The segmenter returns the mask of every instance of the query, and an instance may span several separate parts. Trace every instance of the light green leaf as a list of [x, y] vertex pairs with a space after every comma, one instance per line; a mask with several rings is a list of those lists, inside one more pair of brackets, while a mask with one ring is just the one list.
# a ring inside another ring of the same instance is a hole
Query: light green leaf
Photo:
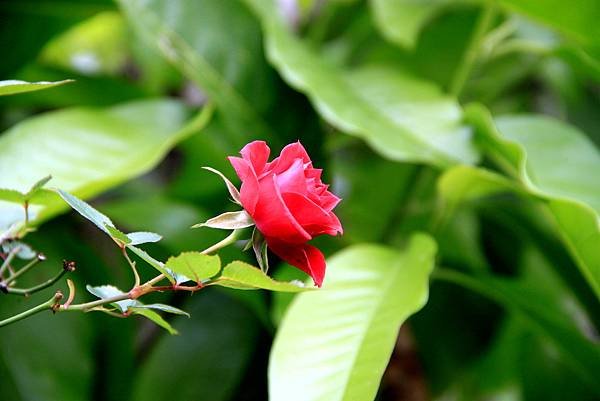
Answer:
[[357, 245], [344, 250], [329, 260], [326, 281], [321, 290], [298, 295], [283, 318], [271, 352], [269, 371], [270, 401], [309, 401], [324, 400], [331, 401], [354, 400], [369, 401], [375, 398], [381, 377], [387, 365], [396, 341], [399, 328], [403, 321], [423, 306], [427, 300], [429, 275], [434, 265], [436, 246], [430, 236], [416, 235], [411, 239], [409, 247], [403, 252], [377, 245]]
[[166, 268], [165, 267], [164, 263], [157, 260], [151, 256], [143, 250], [137, 247], [130, 244], [126, 247], [129, 249], [139, 257], [143, 260], [149, 264], [161, 273], [164, 274], [171, 283], [175, 283], [176, 279], [172, 271]]
[[[220, 111], [233, 118], [234, 128], [248, 132], [267, 134], [270, 130], [260, 115], [259, 110], [263, 110], [270, 100], [272, 78], [262, 55], [259, 28], [246, 9], [236, 1], [226, 0], [201, 0], [192, 2], [181, 0], [119, 0], [118, 3], [126, 18], [138, 35], [151, 46], [155, 47], [177, 69], [201, 88], [217, 106]], [[223, 24], [223, 20], [231, 23]]]
[[127, 235], [116, 228], [109, 225], [105, 225], [105, 227], [112, 239], [120, 246], [124, 246], [129, 244], [132, 242], [128, 235]]
[[600, 299], [600, 227], [598, 223], [600, 210], [600, 194], [594, 174], [587, 174], [582, 172], [600, 171], [600, 154], [593, 144], [577, 129], [550, 117], [532, 115], [506, 116], [497, 119], [496, 126], [487, 110], [475, 104], [467, 110], [467, 118], [478, 130], [487, 153], [519, 181], [521, 187], [545, 201], [557, 224], [559, 232], [578, 265], [582, 273], [596, 294]]
[[126, 234], [130, 241], [129, 245], [136, 245], [148, 243], [154, 243], [160, 241], [162, 238], [162, 236], [158, 234], [150, 232], [134, 232]]
[[163, 328], [168, 331], [171, 335], [175, 335], [179, 332], [173, 328], [164, 318], [154, 311], [150, 309], [135, 307], [130, 307], [130, 309], [134, 314], [143, 316], [152, 321], [159, 326]]
[[249, 264], [239, 261], [234, 261], [225, 266], [221, 274], [214, 284], [226, 287], [246, 290], [255, 289], [265, 289], [273, 291], [292, 292], [300, 292], [315, 289], [310, 287], [306, 287], [305, 284], [299, 281], [284, 282], [276, 281], [270, 277], [261, 270]]
[[425, 1], [403, 0], [370, 0], [370, 4], [377, 27], [386, 38], [402, 46], [411, 47], [415, 45], [418, 36], [423, 25], [437, 13], [441, 7], [449, 2], [448, 0], [433, 0]]
[[501, 192], [516, 192], [523, 191], [518, 184], [499, 174], [486, 169], [469, 166], [456, 166], [445, 171], [438, 181], [438, 190], [443, 199], [454, 205], [464, 201], [492, 195]]
[[208, 255], [197, 252], [184, 252], [179, 255], [168, 259], [165, 266], [175, 273], [183, 275], [190, 278], [199, 283], [218, 274], [221, 268], [221, 263], [218, 255]]
[[39, 81], [41, 82], [29, 82], [17, 80], [7, 80], [3, 81], [0, 81], [0, 96], [7, 95], [15, 94], [34, 91], [50, 88], [72, 82], [75, 82], [72, 80], [65, 80], [53, 82]]
[[28, 201], [32, 199], [52, 178], [52, 177], [53, 176], [49, 175], [34, 183], [27, 193], [25, 194], [24, 195], [25, 200]]
[[567, 36], [583, 44], [588, 45], [596, 44], [600, 43], [600, 27], [597, 22], [600, 17], [600, 4], [595, 0], [581, 0], [574, 3], [565, 2], [560, 0], [501, 0], [500, 4], [509, 9], [526, 15], [537, 21], [539, 21], [556, 29]]
[[[105, 299], [126, 294], [116, 287], [111, 285], [93, 286], [87, 285], [86, 287], [87, 291], [101, 299]], [[120, 311], [124, 313], [130, 308], [140, 303], [136, 300], [126, 299], [128, 300], [123, 300], [112, 303], [112, 305], [118, 307]]]
[[179, 315], [183, 315], [189, 317], [190, 317], [189, 313], [186, 312], [173, 306], [159, 303], [152, 303], [154, 304], [150, 304], [136, 305], [135, 308], [138, 309], [150, 309], [157, 310], [173, 314]]
[[443, 166], [459, 162], [472, 163], [479, 157], [470, 141], [470, 130], [461, 124], [462, 112], [456, 100], [443, 94], [435, 85], [412, 76], [398, 69], [383, 65], [367, 66], [349, 70], [335, 66], [327, 62], [288, 30], [273, 11], [275, 6], [272, 0], [245, 0], [254, 10], [261, 20], [266, 37], [266, 48], [269, 59], [290, 85], [306, 94], [323, 117], [330, 123], [346, 133], [360, 137], [370, 144], [377, 152], [393, 160], [430, 163]]
[[16, 190], [0, 188], [0, 200], [13, 203], [23, 203], [24, 201], [24, 194], [21, 192]]
[[[170, 100], [147, 100], [129, 103], [104, 110], [81, 108], [51, 112], [25, 120], [0, 136], [0, 187], [24, 192], [41, 177], [52, 174], [54, 186], [82, 198], [88, 198], [147, 171], [157, 164], [176, 143], [204, 126], [211, 114], [211, 108], [207, 107], [187, 125], [183, 126], [188, 114], [186, 107], [179, 102]], [[33, 205], [30, 209], [30, 219], [39, 222], [64, 210], [66, 206], [57, 195], [45, 201], [43, 206]], [[23, 219], [22, 207], [16, 204], [0, 201], [0, 230]]]
[[85, 218], [96, 225], [101, 230], [108, 234], [109, 236], [113, 237], [113, 234], [107, 229], [111, 228], [116, 230], [112, 221], [105, 215], [94, 208], [86, 202], [67, 192], [61, 189], [56, 190], [66, 203]]
[[246, 211], [242, 210], [243, 211], [231, 212], [226, 212], [220, 215], [207, 220], [206, 222], [198, 224], [192, 226], [192, 228], [208, 227], [213, 228], [232, 230], [244, 228], [249, 227], [254, 225], [254, 221], [251, 217]]
[[39, 59], [43, 64], [92, 76], [96, 75], [117, 74], [122, 73], [128, 61], [129, 51], [128, 47], [129, 43], [127, 28], [122, 16], [116, 11], [105, 11], [85, 20], [49, 41], [39, 55]]

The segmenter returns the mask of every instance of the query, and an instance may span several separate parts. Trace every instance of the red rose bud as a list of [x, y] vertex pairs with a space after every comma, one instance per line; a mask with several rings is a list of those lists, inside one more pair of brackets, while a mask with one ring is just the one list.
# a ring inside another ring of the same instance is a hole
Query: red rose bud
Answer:
[[280, 258], [310, 275], [317, 286], [321, 287], [326, 269], [324, 255], [315, 247], [306, 243], [314, 237], [323, 234], [334, 235], [344, 233], [340, 221], [332, 211], [341, 199], [328, 191], [328, 186], [321, 182], [321, 170], [313, 168], [311, 160], [303, 146], [299, 142], [287, 145], [281, 152], [280, 156], [268, 163], [270, 149], [264, 141], [254, 141], [245, 146], [241, 151], [242, 158], [236, 157], [228, 157], [241, 181], [240, 198], [243, 207], [253, 219], [257, 228], [265, 237], [268, 247]]

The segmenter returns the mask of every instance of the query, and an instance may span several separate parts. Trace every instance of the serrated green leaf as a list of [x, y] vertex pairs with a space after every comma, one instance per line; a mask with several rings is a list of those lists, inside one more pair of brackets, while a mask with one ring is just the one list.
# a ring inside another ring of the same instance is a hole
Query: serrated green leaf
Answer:
[[164, 318], [154, 311], [150, 309], [135, 307], [130, 307], [130, 309], [134, 314], [143, 316], [145, 317], [166, 330], [172, 335], [178, 334], [177, 330], [174, 329]]
[[268, 58], [290, 85], [306, 94], [323, 117], [330, 123], [346, 133], [362, 138], [383, 156], [395, 160], [432, 163], [441, 167], [460, 162], [471, 164], [478, 159], [477, 151], [471, 143], [470, 130], [461, 124], [462, 112], [456, 100], [444, 94], [433, 84], [415, 77], [394, 67], [383, 65], [375, 65], [346, 69], [332, 65], [292, 34], [273, 11], [276, 2], [270, 0], [245, 0], [254, 10], [262, 22], [266, 37], [266, 46]]
[[234, 261], [225, 266], [221, 274], [214, 284], [226, 287], [246, 290], [265, 289], [273, 291], [292, 292], [301, 292], [315, 289], [314, 287], [308, 287], [300, 281], [284, 282], [277, 281], [268, 276], [265, 272], [249, 264], [239, 261]]
[[112, 239], [116, 242], [121, 246], [127, 245], [131, 243], [131, 239], [127, 235], [116, 228], [111, 226], [112, 225], [105, 224], [106, 231], [108, 232]]
[[600, 250], [600, 227], [598, 223], [600, 208], [600, 194], [594, 174], [583, 174], [581, 172], [600, 171], [600, 154], [594, 145], [577, 129], [552, 118], [537, 115], [505, 116], [497, 119], [495, 124], [488, 111], [481, 106], [475, 105], [468, 108], [466, 116], [478, 130], [487, 153], [517, 179], [521, 187], [530, 193], [544, 200], [555, 219], [560, 233], [586, 280], [600, 299]]
[[17, 203], [21, 204], [24, 203], [24, 195], [22, 192], [15, 190], [10, 189], [0, 188], [0, 200], [8, 202]]
[[138, 247], [130, 245], [126, 246], [129, 249], [139, 257], [143, 260], [149, 264], [161, 273], [164, 274], [171, 283], [177, 282], [175, 276], [171, 270], [166, 268], [164, 264], [151, 256], [145, 251]]
[[112, 237], [112, 235], [108, 229], [108, 227], [115, 229], [112, 220], [94, 208], [86, 202], [71, 194], [61, 189], [57, 189], [57, 192], [68, 205], [88, 220], [98, 227], [98, 228]]
[[208, 255], [197, 252], [184, 252], [179, 255], [168, 259], [165, 266], [174, 272], [190, 278], [199, 284], [204, 280], [211, 278], [218, 274], [221, 268], [221, 263], [218, 255]]
[[72, 80], [66, 80], [54, 82], [48, 82], [44, 81], [36, 82], [28, 82], [17, 80], [7, 80], [3, 81], [0, 81], [0, 96], [9, 95], [40, 90], [50, 88], [72, 82], [75, 82]]
[[150, 232], [133, 232], [126, 234], [130, 241], [129, 245], [138, 245], [148, 243], [154, 243], [160, 241], [162, 238], [162, 236], [158, 234]]
[[254, 222], [250, 215], [246, 211], [242, 210], [243, 211], [230, 212], [226, 212], [220, 215], [207, 220], [206, 222], [194, 225], [192, 228], [198, 228], [205, 227], [221, 229], [232, 230], [244, 228], [253, 226]]
[[35, 194], [39, 191], [53, 178], [50, 174], [34, 183], [27, 193], [24, 194], [25, 200], [29, 200], [36, 195]]
[[427, 302], [429, 277], [434, 264], [436, 245], [430, 237], [423, 235], [415, 235], [403, 253], [387, 247], [375, 245], [357, 245], [346, 249], [329, 260], [326, 280], [321, 290], [298, 295], [287, 311], [277, 333], [271, 354], [269, 368], [269, 392], [271, 401], [318, 401], [373, 400], [397, 339], [398, 331], [403, 321], [422, 307]]

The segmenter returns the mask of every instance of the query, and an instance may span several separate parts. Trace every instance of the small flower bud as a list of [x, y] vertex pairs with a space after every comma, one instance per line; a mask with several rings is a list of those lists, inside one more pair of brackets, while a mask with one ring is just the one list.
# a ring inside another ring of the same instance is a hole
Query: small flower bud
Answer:
[[72, 272], [76, 270], [76, 263], [73, 261], [71, 261], [63, 260], [63, 269], [68, 272]]

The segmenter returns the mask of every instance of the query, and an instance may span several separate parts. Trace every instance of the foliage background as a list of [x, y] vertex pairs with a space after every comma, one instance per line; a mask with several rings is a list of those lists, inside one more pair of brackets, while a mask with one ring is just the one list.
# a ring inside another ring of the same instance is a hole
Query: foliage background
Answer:
[[[342, 238], [322, 238], [316, 242], [329, 255], [354, 244], [381, 243], [394, 250], [407, 248], [412, 232], [429, 232], [439, 248], [427, 304], [402, 327], [376, 397], [380, 400], [594, 400], [600, 395], [597, 373], [600, 366], [597, 329], [600, 319], [599, 154], [600, 5], [594, 0], [567, 2], [532, 0], [472, 1], [280, 1], [277, 7], [267, 0], [126, 0], [0, 1], [0, 78], [30, 81], [76, 79], [76, 83], [0, 99], [0, 187], [23, 189], [51, 171], [57, 185], [89, 199], [124, 229], [159, 231], [166, 239], [148, 249], [159, 260], [189, 249], [202, 249], [220, 239], [223, 233], [187, 228], [230, 207], [221, 180], [199, 168], [208, 165], [234, 176], [225, 158], [253, 139], [266, 139], [274, 151], [299, 138], [343, 200], [338, 209], [346, 232]], [[149, 322], [89, 314], [44, 314], [3, 329], [0, 338], [0, 399], [13, 400], [266, 400], [268, 361], [273, 339], [289, 301], [289, 295], [211, 289], [192, 296], [158, 297], [190, 312], [193, 318], [178, 317], [171, 320], [181, 335], [171, 336]], [[107, 238], [73, 213], [53, 217], [66, 208], [54, 205], [30, 241], [49, 258], [30, 280], [42, 280], [64, 259], [76, 260], [80, 267], [74, 277], [78, 287], [108, 283], [127, 288], [130, 272]], [[1, 296], [0, 311], [6, 317], [47, 298], [50, 291], [26, 299]], [[370, 367], [352, 366], [343, 372], [369, 381]], [[322, 399], [367, 400], [368, 392], [340, 394]], [[1, 202], [0, 223], [14, 215], [14, 208]], [[379, 364], [387, 364], [387, 345], [376, 345]], [[393, 263], [368, 254], [363, 266]], [[291, 279], [295, 271], [280, 265], [273, 274]], [[331, 360], [314, 358], [314, 370], [331, 368]], [[289, 372], [272, 372], [271, 380], [287, 384]], [[241, 257], [238, 249], [227, 249], [222, 256], [226, 260]], [[412, 287], [414, 276], [399, 281], [399, 291]], [[336, 311], [328, 304], [317, 306], [324, 315]], [[532, 112], [548, 117], [513, 117]], [[381, 280], [368, 287], [379, 294]]]

